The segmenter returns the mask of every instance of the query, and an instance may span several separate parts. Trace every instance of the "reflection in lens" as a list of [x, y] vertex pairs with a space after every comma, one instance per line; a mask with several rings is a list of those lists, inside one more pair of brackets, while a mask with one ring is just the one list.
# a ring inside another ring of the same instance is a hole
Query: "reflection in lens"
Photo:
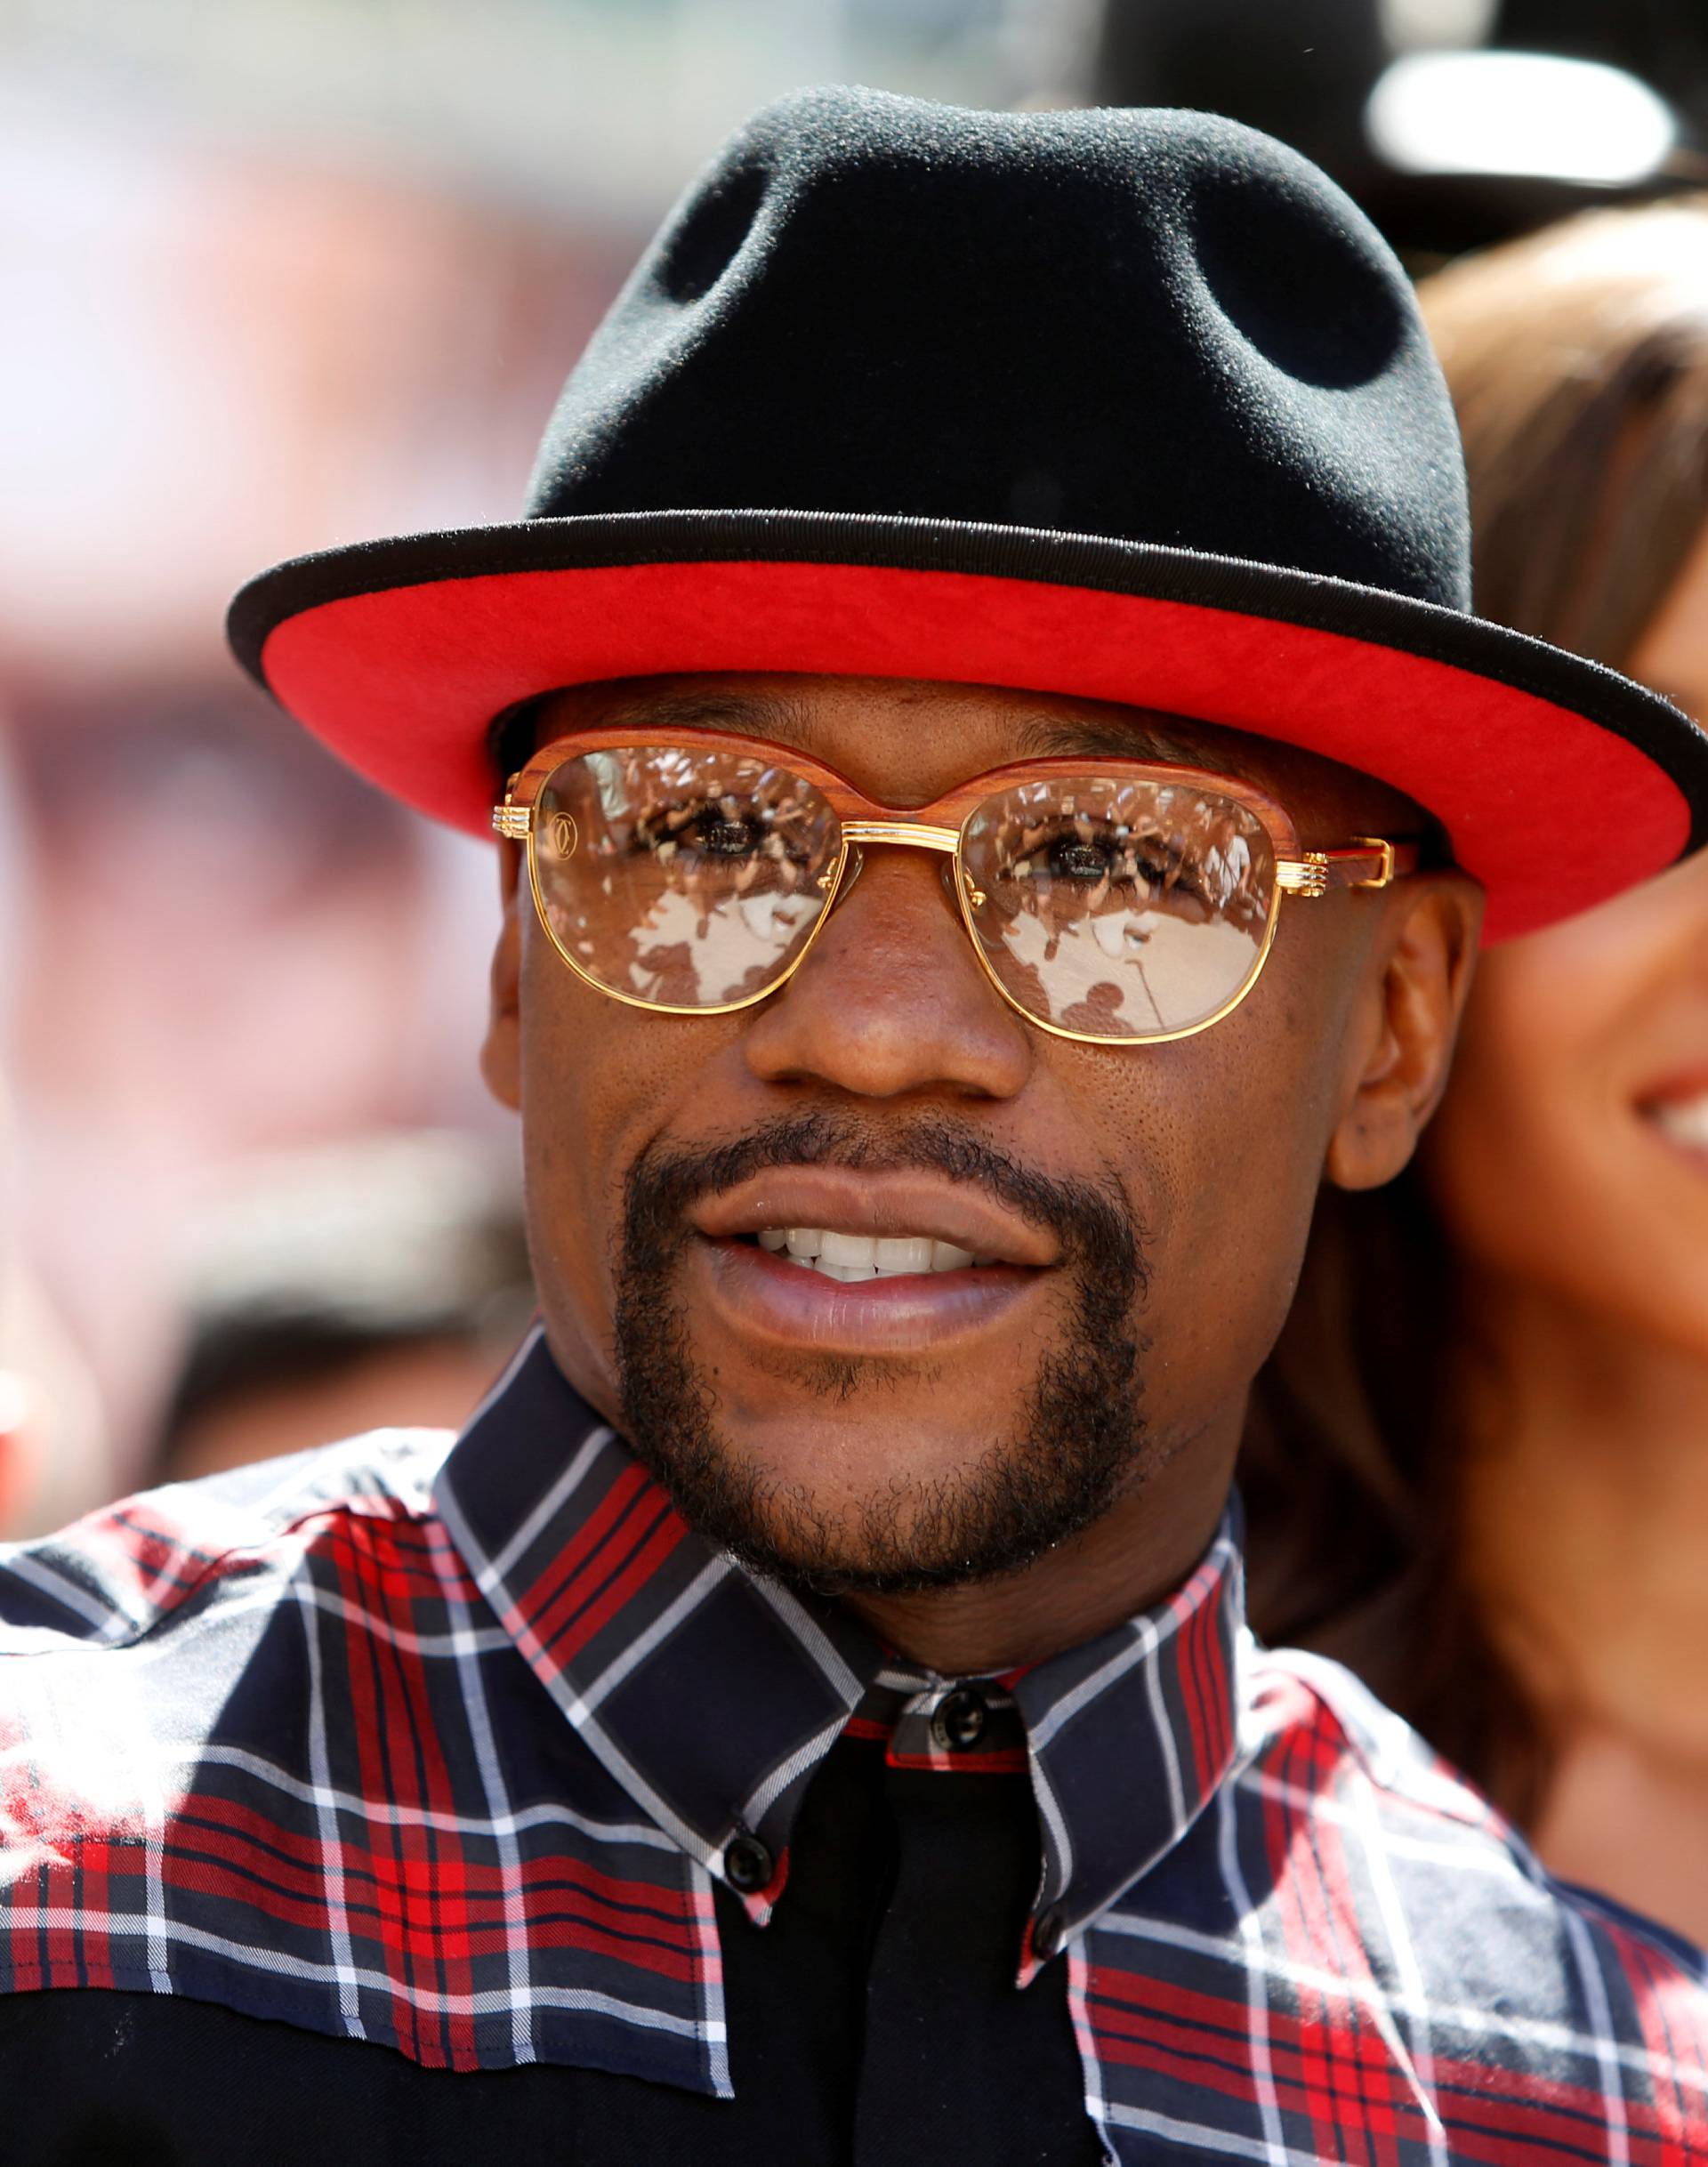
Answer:
[[560, 950], [598, 985], [648, 1004], [686, 1009], [713, 1009], [753, 998], [777, 982], [795, 961], [825, 907], [841, 843], [837, 818], [823, 794], [800, 777], [755, 758], [692, 746], [641, 745], [583, 753], [561, 763], [543, 786], [536, 808], [532, 857], [544, 918]]
[[1092, 1037], [1134, 1039], [1184, 1031], [1212, 1019], [1245, 988], [1261, 962], [1276, 893], [1272, 845], [1260, 819], [1235, 801], [1185, 785], [1092, 777], [1067, 777], [1019, 785], [983, 802], [967, 823], [962, 851], [975, 935], [999, 982], [1020, 1006], [1042, 1021]]

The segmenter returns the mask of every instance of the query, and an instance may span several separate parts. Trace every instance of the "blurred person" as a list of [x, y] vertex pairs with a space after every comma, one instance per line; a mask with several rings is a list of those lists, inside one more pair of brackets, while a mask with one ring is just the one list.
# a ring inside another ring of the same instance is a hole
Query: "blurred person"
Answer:
[[[1492, 951], [1478, 970], [1452, 1084], [1414, 1167], [1386, 1191], [1325, 1197], [1295, 1309], [1261, 1388], [1241, 1478], [1251, 1512], [1254, 1615], [1261, 1631], [1343, 1658], [1528, 1826], [1546, 1863], [1708, 1940], [1708, 864], [1699, 858], [1599, 908]], [[1449, 268], [1424, 283], [1422, 302], [1458, 408], [1469, 466], [1478, 608], [1486, 616], [1636, 675], [1698, 717], [1708, 715], [1708, 199], [1587, 215]], [[1612, 810], [1562, 847], [1617, 859], [1629, 840]], [[1514, 777], [1511, 819], [1525, 820], [1527, 782]]]
[[[519, 522], [348, 548], [275, 568], [234, 606], [238, 650], [288, 707], [409, 802], [502, 838], [503, 900], [484, 1070], [521, 1123], [530, 1245], [544, 1322], [459, 1439], [399, 1430], [149, 1494], [0, 1560], [6, 1676], [0, 2058], [9, 2167], [115, 2153], [162, 2159], [830, 2163], [1626, 2160], [1708, 2156], [1708, 1977], [1688, 1945], [1602, 1899], [1564, 1892], [1479, 1797], [1335, 1665], [1250, 1643], [1230, 1480], [1250, 1382], [1285, 1313], [1319, 1184], [1379, 1185], [1404, 1164], [1443, 1082], [1479, 926], [1535, 927], [1668, 866], [1708, 827], [1708, 739], [1654, 694], [1469, 615], [1469, 528], [1452, 411], [1400, 266], [1340, 191], [1283, 145], [1201, 113], [995, 114], [835, 88], [761, 112], [689, 189], [569, 377]], [[1579, 847], [1615, 807], [1619, 854]]]
[[[103, 1413], [94, 1380], [34, 1266], [22, 1212], [16, 1119], [9, 1092], [0, 1081], [0, 1541], [46, 1532], [113, 1494], [117, 1486]], [[12, 997], [21, 960], [22, 890], [17, 789], [12, 748], [0, 732], [0, 1013]]]
[[384, 1426], [460, 1429], [514, 1349], [534, 1309], [519, 1196], [487, 1146], [456, 1132], [402, 1132], [264, 1156], [235, 1168], [218, 1201], [185, 1230], [188, 1344], [166, 1406], [154, 1478], [175, 1482]]
[[0, 272], [9, 298], [0, 396], [12, 416], [0, 499], [0, 718], [19, 786], [12, 870], [25, 927], [3, 1041], [19, 1104], [22, 1237], [97, 1378], [125, 1488], [139, 1479], [180, 1339], [161, 1245], [220, 1188], [227, 1164], [251, 1151], [397, 1124], [481, 1122], [467, 1023], [486, 969], [478, 933], [487, 888], [478, 852], [377, 793], [286, 722], [233, 669], [216, 633], [223, 596], [257, 559], [391, 523], [437, 524], [487, 515], [520, 472], [564, 346], [591, 318], [611, 282], [596, 246], [535, 216], [329, 163], [318, 168], [205, 141], [10, 114], [0, 153]]
[[16, 1205], [15, 1142], [11, 1108], [0, 1093], [0, 1541], [45, 1533], [113, 1492], [113, 1470], [100, 1402], [93, 1380], [25, 1253]]
[[114, 1483], [100, 1404], [90, 1374], [60, 1320], [25, 1264], [14, 1256], [0, 1270], [0, 1541], [29, 1536], [63, 1524], [68, 1510], [85, 1510], [88, 1499], [109, 1494]]

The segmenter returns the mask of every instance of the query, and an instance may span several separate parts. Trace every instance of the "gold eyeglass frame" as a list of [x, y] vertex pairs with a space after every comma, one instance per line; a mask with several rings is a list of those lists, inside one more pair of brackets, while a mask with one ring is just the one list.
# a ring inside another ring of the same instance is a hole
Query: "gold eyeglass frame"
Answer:
[[[1381, 889], [1417, 867], [1418, 844], [1364, 836], [1333, 850], [1305, 850], [1284, 806], [1253, 784], [1188, 766], [1110, 758], [1044, 758], [1010, 763], [975, 777], [931, 804], [914, 809], [890, 807], [872, 799], [832, 768], [787, 746], [734, 733], [705, 729], [657, 735], [619, 725], [570, 733], [539, 748], [509, 782], [491, 817], [495, 834], [525, 847], [530, 890], [538, 920], [556, 952], [582, 981], [608, 999], [653, 1013], [700, 1017], [729, 1014], [755, 1005], [779, 991], [803, 965], [822, 930], [853, 885], [866, 845], [923, 849], [953, 858], [955, 893], [964, 930], [986, 977], [1007, 1006], [1038, 1030], [1071, 1042], [1115, 1048], [1164, 1043], [1194, 1036], [1221, 1021], [1245, 999], [1258, 981], [1275, 942], [1284, 897], [1312, 900], [1341, 889]], [[984, 898], [973, 887], [961, 858], [966, 824], [980, 805], [1004, 789], [1055, 776], [1184, 786], [1234, 802], [1253, 815], [1269, 836], [1276, 877], [1261, 943], [1250, 971], [1238, 988], [1215, 1012], [1188, 1026], [1126, 1036], [1080, 1032], [1038, 1018], [1007, 989], [989, 961], [971, 914]], [[827, 899], [797, 954], [774, 980], [740, 1000], [716, 1004], [676, 1005], [620, 992], [594, 979], [565, 947], [552, 926], [537, 870], [536, 811], [540, 791], [560, 766], [590, 752], [655, 748], [674, 751], [711, 750], [761, 761], [788, 770], [822, 793], [837, 818], [840, 845], [834, 863], [818, 881]]]

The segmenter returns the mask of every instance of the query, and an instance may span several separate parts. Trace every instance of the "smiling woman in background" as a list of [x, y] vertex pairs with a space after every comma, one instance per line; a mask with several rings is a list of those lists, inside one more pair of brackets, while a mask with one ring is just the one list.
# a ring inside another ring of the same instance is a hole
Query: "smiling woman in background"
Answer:
[[[1242, 1476], [1251, 1514], [1254, 1619], [1269, 1639], [1306, 1641], [1347, 1660], [1527, 1826], [1546, 1863], [1708, 1941], [1708, 854], [1600, 909], [1488, 954], [1473, 990], [1453, 1083], [1413, 1173], [1382, 1192], [1325, 1196], [1293, 1321], [1259, 1387]], [[1422, 298], [1458, 407], [1470, 468], [1478, 613], [1618, 667], [1708, 718], [1708, 200], [1589, 215], [1454, 266], [1424, 285]], [[1577, 847], [1618, 855], [1623, 839], [1613, 822]]]

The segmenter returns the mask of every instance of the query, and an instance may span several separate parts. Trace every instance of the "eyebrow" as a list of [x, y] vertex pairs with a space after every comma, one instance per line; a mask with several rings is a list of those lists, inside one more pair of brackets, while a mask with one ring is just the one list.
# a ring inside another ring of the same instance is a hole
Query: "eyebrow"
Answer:
[[617, 704], [604, 719], [610, 727], [631, 725], [649, 729], [725, 729], [809, 750], [810, 725], [802, 705], [784, 696], [756, 692], [737, 694], [693, 690], [674, 692], [641, 692]]
[[1023, 723], [1020, 733], [1021, 757], [1135, 759], [1162, 764], [1190, 767], [1234, 778], [1239, 772], [1214, 747], [1172, 735], [1165, 725], [1175, 718], [1136, 713], [1132, 721], [1120, 722], [1054, 716], [1034, 717]]
[[[1237, 771], [1216, 748], [1172, 735], [1165, 726], [1172, 717], [1135, 713], [1131, 721], [1116, 721], [1046, 714], [1024, 715], [1018, 721], [1013, 758], [1125, 759], [1191, 767], [1232, 777]], [[786, 695], [685, 691], [640, 694], [615, 708], [606, 719], [613, 725], [632, 724], [651, 729], [729, 729], [816, 753], [809, 710]]]

